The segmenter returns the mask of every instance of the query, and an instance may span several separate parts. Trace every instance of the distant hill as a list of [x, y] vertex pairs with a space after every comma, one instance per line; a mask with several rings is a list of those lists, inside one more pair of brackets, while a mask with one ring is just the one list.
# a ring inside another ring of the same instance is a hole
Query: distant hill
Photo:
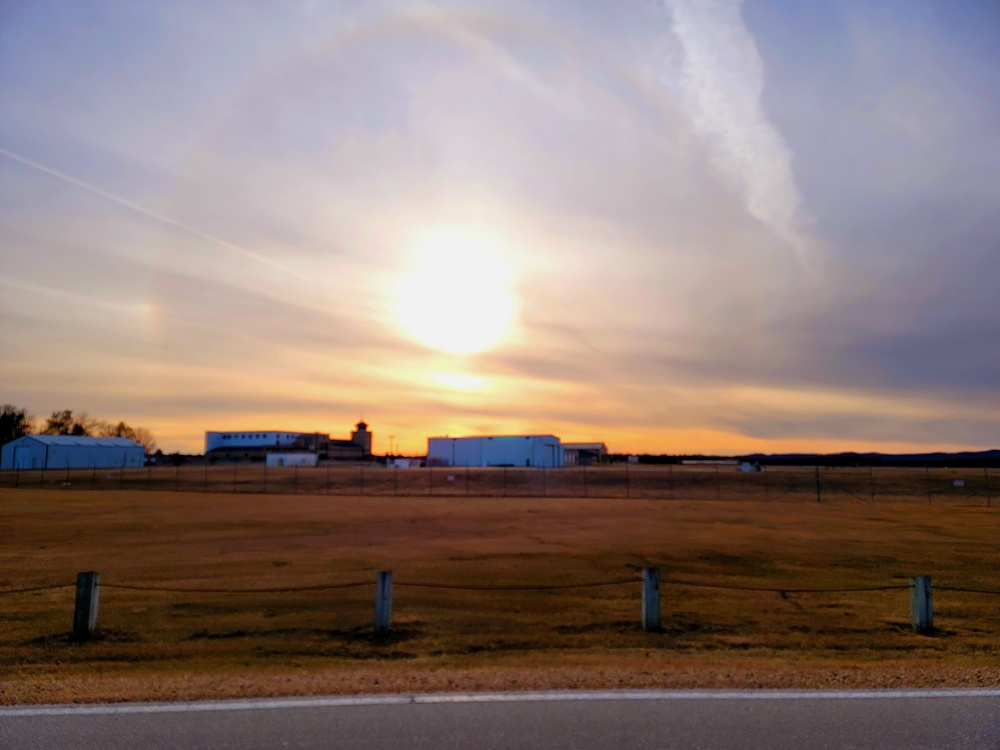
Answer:
[[733, 459], [765, 465], [846, 466], [943, 466], [966, 467], [1000, 467], [1000, 448], [975, 452], [938, 452], [907, 454], [892, 454], [847, 452], [834, 454], [812, 454], [802, 453], [780, 454], [763, 454], [759, 453], [736, 456], [696, 455], [639, 455], [639, 462], [647, 464], [675, 464], [685, 460], [706, 460]]

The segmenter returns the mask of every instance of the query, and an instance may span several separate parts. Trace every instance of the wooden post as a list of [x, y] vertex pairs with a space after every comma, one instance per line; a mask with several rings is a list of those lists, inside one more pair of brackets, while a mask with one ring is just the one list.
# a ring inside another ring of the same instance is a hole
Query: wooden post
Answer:
[[762, 468], [764, 475], [765, 501], [769, 501], [769, 486], [768, 467], [765, 463]]
[[[293, 466], [293, 494], [298, 494], [298, 483], [299, 467], [297, 463]], [[363, 467], [362, 469], [362, 478], [363, 476]], [[363, 478], [362, 481], [363, 484]]]
[[931, 575], [914, 577], [909, 579], [911, 595], [911, 624], [916, 632], [926, 634], [934, 630], [933, 621]]
[[817, 503], [822, 503], [821, 496], [820, 469], [818, 465], [815, 468], [815, 477], [816, 495], [816, 499]]
[[429, 465], [428, 468], [428, 478], [429, 496], [433, 496], [433, 467]]
[[328, 495], [330, 494], [330, 465], [331, 464], [327, 463], [326, 468], [326, 481], [325, 494]]
[[876, 492], [875, 487], [875, 482], [874, 477], [873, 468], [870, 464], [869, 468], [870, 490], [871, 497], [871, 501], [874, 505]]
[[19, 487], [19, 470], [20, 468], [18, 464], [16, 467], [15, 465], [15, 489]]
[[393, 475], [393, 496], [396, 496], [398, 493], [398, 476], [399, 466], [394, 464]]
[[630, 475], [629, 464], [626, 459], [625, 467], [626, 477], [626, 497], [629, 498], [631, 497], [631, 488]]
[[546, 466], [542, 466], [543, 493], [543, 497], [547, 497], [547, 471]]
[[642, 622], [643, 630], [647, 632], [659, 631], [661, 626], [660, 619], [660, 573], [658, 568], [644, 568], [642, 586]]
[[984, 467], [984, 477], [986, 485], [987, 503], [987, 507], [991, 507], [992, 498], [991, 495], [991, 490], [988, 467]]
[[470, 482], [470, 467], [467, 465], [465, 468], [465, 496], [467, 497], [469, 496]]
[[175, 478], [174, 487], [175, 491], [179, 491], [179, 465], [175, 465]]
[[81, 641], [86, 640], [92, 636], [97, 625], [99, 591], [99, 574], [95, 572], [80, 572], [77, 577], [74, 615], [72, 636], [73, 640]]
[[674, 500], [675, 495], [674, 492], [674, 465], [669, 463], [668, 480], [670, 496], [670, 500]]
[[376, 635], [387, 633], [390, 628], [392, 596], [392, 571], [378, 571], [377, 578], [374, 623], [374, 631]]
[[721, 466], [718, 464], [716, 464], [715, 468], [717, 491], [717, 500], [721, 500]]
[[507, 497], [507, 468], [503, 466], [502, 470], [503, 480], [503, 497]]
[[234, 461], [233, 470], [233, 480], [232, 493], [235, 494], [237, 485], [237, 468], [238, 464]]
[[925, 481], [927, 490], [928, 502], [929, 505], [932, 505], [932, 489], [930, 473], [930, 467], [926, 465], [925, 470]]
[[365, 468], [363, 464], [360, 469], [360, 493], [363, 497], [365, 493], [365, 472], [364, 470]]
[[207, 493], [208, 492], [209, 476], [209, 463], [207, 458], [205, 463], [204, 480], [204, 484], [203, 491]]
[[584, 494], [585, 498], [589, 497], [589, 492], [587, 472], [587, 465], [585, 462], [583, 465], [583, 476]]

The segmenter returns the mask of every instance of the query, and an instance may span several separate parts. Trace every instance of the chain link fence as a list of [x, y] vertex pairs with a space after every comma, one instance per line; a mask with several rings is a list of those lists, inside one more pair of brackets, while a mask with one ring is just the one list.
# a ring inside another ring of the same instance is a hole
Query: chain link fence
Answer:
[[557, 498], [636, 498], [676, 500], [793, 502], [920, 503], [934, 505], [992, 506], [998, 487], [990, 469], [765, 466], [748, 472], [731, 465], [675, 465], [655, 466], [618, 464], [580, 468], [448, 467], [403, 468], [390, 466], [329, 464], [317, 467], [268, 467], [257, 464], [207, 464], [139, 468], [15, 470], [0, 472], [0, 488], [177, 491], [187, 492], [369, 496], [431, 496]]

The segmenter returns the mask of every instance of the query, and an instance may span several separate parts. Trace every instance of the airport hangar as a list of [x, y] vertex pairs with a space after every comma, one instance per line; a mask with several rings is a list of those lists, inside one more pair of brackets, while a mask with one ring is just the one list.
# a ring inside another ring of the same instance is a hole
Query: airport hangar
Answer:
[[514, 467], [540, 467], [553, 468], [562, 467], [564, 463], [564, 452], [559, 438], [551, 435], [525, 435], [516, 436], [432, 437], [428, 439], [427, 465], [431, 466]]
[[143, 467], [145, 460], [145, 449], [139, 444], [126, 438], [114, 437], [97, 437], [54, 435], [24, 435], [4, 445], [0, 451], [0, 469], [79, 469], [133, 467]]

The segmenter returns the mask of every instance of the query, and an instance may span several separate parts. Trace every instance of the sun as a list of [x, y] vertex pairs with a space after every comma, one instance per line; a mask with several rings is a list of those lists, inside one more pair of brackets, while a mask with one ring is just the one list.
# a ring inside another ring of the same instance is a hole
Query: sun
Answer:
[[480, 351], [498, 343], [509, 329], [516, 311], [516, 298], [511, 288], [511, 270], [503, 255], [489, 241], [457, 235], [438, 234], [423, 239], [414, 245], [409, 268], [405, 270], [397, 285], [399, 322], [417, 339], [430, 347], [456, 354], [466, 354]]

